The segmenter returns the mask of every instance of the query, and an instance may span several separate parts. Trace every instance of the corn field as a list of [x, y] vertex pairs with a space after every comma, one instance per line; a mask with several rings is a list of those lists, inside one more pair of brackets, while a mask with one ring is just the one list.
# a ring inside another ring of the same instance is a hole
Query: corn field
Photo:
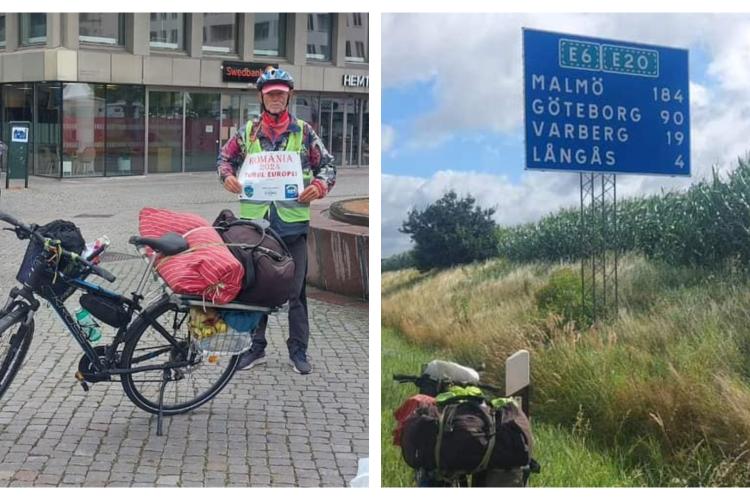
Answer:
[[[687, 192], [662, 194], [618, 201], [618, 236], [609, 243], [622, 252], [635, 251], [670, 264], [712, 266], [732, 263], [743, 268], [750, 268], [750, 161], [740, 159], [737, 167], [724, 181], [715, 173], [711, 179], [692, 185]], [[537, 222], [508, 228], [502, 227], [497, 229], [499, 255], [519, 262], [542, 261], [553, 262], [578, 260], [582, 257], [580, 209], [564, 209]]]

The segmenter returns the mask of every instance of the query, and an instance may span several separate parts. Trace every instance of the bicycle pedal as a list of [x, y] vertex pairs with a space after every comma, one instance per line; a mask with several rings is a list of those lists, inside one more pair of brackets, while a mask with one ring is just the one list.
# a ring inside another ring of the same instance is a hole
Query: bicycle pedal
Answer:
[[76, 381], [77, 379], [85, 393], [89, 391], [89, 386], [84, 379], [84, 375], [79, 371], [78, 370], [75, 374]]

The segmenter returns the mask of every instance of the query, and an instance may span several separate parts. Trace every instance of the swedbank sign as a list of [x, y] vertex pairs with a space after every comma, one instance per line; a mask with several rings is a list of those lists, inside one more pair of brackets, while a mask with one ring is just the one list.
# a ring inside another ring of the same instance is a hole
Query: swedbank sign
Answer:
[[278, 65], [272, 65], [261, 63], [248, 63], [233, 61], [222, 61], [221, 69], [222, 75], [222, 81], [227, 82], [255, 83], [268, 67], [273, 67], [278, 68]]

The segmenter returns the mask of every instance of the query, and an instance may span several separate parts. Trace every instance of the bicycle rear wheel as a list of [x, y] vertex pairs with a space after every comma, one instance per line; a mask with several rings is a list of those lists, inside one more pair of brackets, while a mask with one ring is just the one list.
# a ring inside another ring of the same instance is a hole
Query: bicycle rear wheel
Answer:
[[27, 308], [20, 308], [0, 317], [0, 400], [8, 389], [20, 367], [26, 355], [33, 336], [34, 326], [33, 319], [28, 325], [24, 324], [26, 318]]
[[[132, 369], [147, 366], [164, 366], [169, 363], [189, 363], [181, 368], [160, 368], [120, 376], [126, 394], [139, 408], [154, 414], [159, 413], [159, 402], [163, 379], [167, 378], [163, 398], [163, 415], [175, 415], [190, 411], [209, 401], [223, 389], [236, 371], [239, 356], [227, 356], [216, 359], [206, 356], [195, 350], [188, 329], [188, 310], [171, 303], [168, 296], [164, 296], [144, 311], [144, 315], [139, 317], [128, 330], [120, 364], [121, 368]], [[143, 316], [151, 317], [160, 327], [156, 327], [147, 321]]]

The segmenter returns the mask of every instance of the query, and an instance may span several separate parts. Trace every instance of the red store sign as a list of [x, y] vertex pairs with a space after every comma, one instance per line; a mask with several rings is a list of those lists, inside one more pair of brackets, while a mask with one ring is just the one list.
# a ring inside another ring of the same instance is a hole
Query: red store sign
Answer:
[[223, 61], [221, 66], [222, 76], [222, 81], [229, 82], [255, 83], [267, 68], [272, 67], [278, 67], [278, 65], [273, 65], [262, 63], [250, 63], [231, 61]]

